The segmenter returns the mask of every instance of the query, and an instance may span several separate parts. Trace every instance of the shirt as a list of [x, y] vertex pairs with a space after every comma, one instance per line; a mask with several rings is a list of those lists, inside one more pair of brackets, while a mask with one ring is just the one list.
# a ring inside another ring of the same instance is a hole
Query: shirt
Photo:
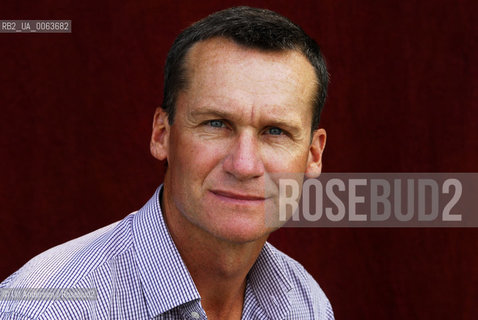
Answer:
[[[173, 241], [163, 218], [159, 201], [161, 186], [153, 196], [140, 210], [129, 215], [122, 220], [48, 250], [35, 257], [0, 284], [0, 319], [171, 319], [207, 319], [201, 304], [201, 297]], [[247, 276], [242, 319], [333, 319], [332, 308], [323, 291], [309, 273], [297, 262], [272, 246], [267, 242]], [[39, 289], [62, 290], [59, 298], [58, 294], [45, 299], [32, 299], [33, 295], [41, 293]], [[13, 299], [21, 294], [30, 299]]]

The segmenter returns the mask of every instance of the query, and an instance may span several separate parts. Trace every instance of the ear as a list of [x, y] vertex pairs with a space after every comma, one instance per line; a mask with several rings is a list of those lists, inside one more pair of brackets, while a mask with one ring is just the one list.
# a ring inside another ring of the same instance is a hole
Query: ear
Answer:
[[165, 111], [160, 107], [158, 107], [155, 112], [154, 116], [152, 132], [150, 147], [150, 152], [155, 158], [159, 160], [163, 160], [167, 158], [168, 154], [168, 146], [169, 142], [170, 126], [168, 121], [168, 117]]
[[313, 133], [312, 141], [310, 145], [306, 171], [305, 174], [307, 178], [317, 178], [320, 174], [322, 170], [322, 155], [325, 148], [326, 142], [326, 131], [323, 129], [317, 129]]

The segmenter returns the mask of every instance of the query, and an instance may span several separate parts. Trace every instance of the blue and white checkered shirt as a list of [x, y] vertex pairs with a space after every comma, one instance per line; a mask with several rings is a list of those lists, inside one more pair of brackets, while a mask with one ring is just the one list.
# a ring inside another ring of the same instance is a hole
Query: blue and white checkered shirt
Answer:
[[[37, 256], [0, 284], [0, 319], [192, 319], [207, 319], [201, 304], [201, 298], [191, 277], [170, 235], [162, 215], [159, 203], [160, 187], [142, 209], [113, 224], [53, 248]], [[300, 264], [272, 246], [266, 243], [248, 275], [243, 308], [242, 319], [333, 319], [333, 314], [329, 301], [315, 280]], [[94, 289], [95, 298], [33, 299], [29, 295], [39, 288], [46, 288], [67, 290]], [[12, 292], [27, 292], [28, 299], [12, 299]]]

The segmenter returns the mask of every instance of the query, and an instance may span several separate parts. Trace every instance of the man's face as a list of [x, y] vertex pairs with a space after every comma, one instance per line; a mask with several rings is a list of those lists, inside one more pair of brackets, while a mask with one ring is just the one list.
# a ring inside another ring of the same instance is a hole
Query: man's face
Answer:
[[277, 202], [277, 176], [273, 174], [307, 172], [312, 175], [320, 173], [321, 154], [325, 143], [325, 131], [318, 129], [311, 138], [312, 101], [316, 91], [316, 79], [313, 67], [302, 54], [294, 51], [276, 52], [265, 52], [242, 47], [226, 39], [214, 38], [194, 45], [187, 54], [186, 65], [188, 85], [177, 97], [175, 118], [172, 126], [168, 125], [163, 112], [158, 110], [153, 131], [152, 152], [159, 160], [167, 156], [168, 166], [165, 182], [165, 197], [163, 201], [170, 210], [169, 215], [177, 214], [187, 223], [219, 239], [240, 243], [261, 239], [273, 230], [265, 225], [265, 211], [273, 208]]

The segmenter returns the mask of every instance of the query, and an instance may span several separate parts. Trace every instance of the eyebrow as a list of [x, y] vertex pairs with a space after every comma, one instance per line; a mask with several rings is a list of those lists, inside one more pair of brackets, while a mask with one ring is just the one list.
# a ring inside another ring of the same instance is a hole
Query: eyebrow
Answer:
[[[232, 121], [237, 120], [238, 116], [232, 113], [222, 110], [218, 110], [214, 108], [205, 107], [199, 110], [194, 110], [190, 112], [191, 117], [194, 119], [201, 117], [211, 116], [219, 119], [223, 119]], [[287, 121], [284, 119], [276, 117], [271, 117], [265, 120], [268, 127], [278, 127], [283, 128], [287, 130], [292, 134], [300, 132], [301, 125], [298, 123], [289, 120]]]
[[195, 118], [197, 117], [206, 116], [212, 116], [217, 117], [223, 119], [233, 119], [236, 117], [231, 113], [227, 112], [210, 108], [203, 108], [199, 110], [194, 110], [190, 112], [190, 115]]

